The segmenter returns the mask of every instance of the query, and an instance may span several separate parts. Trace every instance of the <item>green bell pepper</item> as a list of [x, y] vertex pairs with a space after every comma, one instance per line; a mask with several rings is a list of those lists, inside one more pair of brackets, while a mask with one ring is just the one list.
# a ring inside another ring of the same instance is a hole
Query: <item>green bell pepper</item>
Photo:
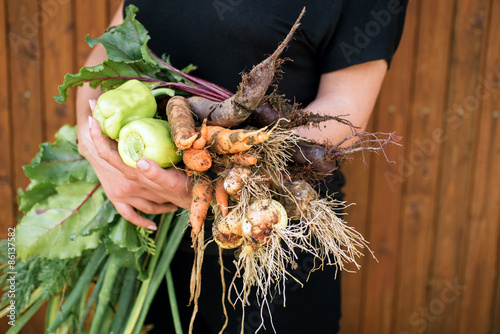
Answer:
[[152, 118], [143, 118], [129, 123], [122, 128], [119, 135], [118, 148], [119, 153], [123, 161], [130, 166], [136, 168], [136, 162], [142, 158], [147, 158], [153, 160], [162, 168], [170, 167], [176, 164], [182, 160], [182, 155], [175, 145], [171, 138], [171, 133], [169, 123], [163, 120]]
[[93, 112], [93, 117], [99, 121], [103, 134], [113, 139], [118, 138], [120, 130], [126, 124], [134, 120], [154, 117], [157, 107], [156, 101], [150, 89], [138, 80], [134, 79], [126, 82], [117, 88], [104, 93], [98, 98], [96, 106]]

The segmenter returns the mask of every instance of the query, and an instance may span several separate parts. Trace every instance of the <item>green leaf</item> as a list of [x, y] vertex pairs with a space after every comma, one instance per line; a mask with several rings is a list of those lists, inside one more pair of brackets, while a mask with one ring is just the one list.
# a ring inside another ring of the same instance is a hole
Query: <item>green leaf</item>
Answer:
[[122, 248], [124, 248], [131, 252], [135, 252], [142, 248], [140, 244], [135, 226], [126, 220], [122, 216], [115, 225], [111, 227], [108, 237], [113, 243]]
[[101, 233], [96, 233], [85, 237], [79, 236], [71, 240], [69, 236], [76, 233], [91, 220], [94, 218], [104, 203], [104, 193], [100, 185], [80, 181], [56, 186], [57, 193], [51, 196], [45, 201], [37, 204], [24, 216], [16, 229], [17, 251], [22, 260], [26, 259], [29, 255], [36, 255], [49, 258], [67, 258], [80, 256], [84, 250], [96, 248], [101, 243]]
[[138, 60], [142, 60], [142, 47], [149, 41], [150, 37], [147, 31], [141, 23], [136, 20], [136, 13], [138, 12], [138, 8], [130, 4], [126, 9], [126, 16], [122, 24], [109, 28], [104, 34], [98, 38], [92, 38], [86, 35], [86, 40], [91, 48], [100, 43], [105, 47], [108, 58], [114, 61], [120, 62], [131, 63]]
[[106, 199], [103, 205], [99, 211], [94, 218], [89, 221], [79, 232], [74, 234], [70, 236], [71, 241], [78, 236], [88, 236], [97, 231], [103, 229], [108, 226], [108, 224], [112, 223], [118, 213], [116, 209], [110, 200]]
[[51, 143], [44, 143], [40, 145], [40, 151], [29, 165], [23, 167], [25, 174], [31, 179], [43, 183], [47, 183], [60, 184], [71, 181], [73, 179], [86, 181], [96, 183], [98, 182], [97, 176], [89, 163], [84, 157], [80, 155], [76, 144], [66, 140], [62, 139], [53, 144]]
[[18, 194], [19, 208], [23, 213], [27, 213], [35, 204], [42, 202], [52, 195], [56, 192], [55, 186], [51, 183], [32, 182], [26, 191], [18, 190]]
[[141, 23], [135, 19], [135, 14], [138, 10], [135, 6], [129, 5], [126, 9], [126, 16], [122, 24], [110, 28], [101, 36], [97, 38], [86, 36], [86, 40], [90, 47], [100, 44], [104, 45], [108, 58], [101, 64], [90, 67], [84, 67], [76, 74], [67, 74], [64, 79], [64, 83], [58, 87], [60, 94], [54, 97], [58, 103], [65, 103], [69, 95], [68, 90], [77, 86], [81, 86], [85, 83], [89, 83], [90, 87], [95, 88], [99, 87], [104, 91], [114, 88], [133, 78], [139, 79], [149, 86], [152, 87], [166, 82], [156, 75], [162, 70], [164, 71], [162, 78], [171, 79], [172, 77], [166, 68], [147, 46], [150, 37], [147, 31]]
[[143, 83], [151, 87], [165, 82], [155, 78], [155, 74], [161, 70], [158, 66], [146, 63], [142, 60], [137, 60], [133, 62], [124, 63], [111, 60], [106, 60], [101, 64], [90, 67], [82, 67], [77, 74], [66, 74], [64, 78], [64, 83], [58, 87], [60, 94], [54, 97], [57, 103], [65, 103], [69, 95], [69, 89], [77, 86], [81, 86], [85, 83], [89, 83], [90, 87], [94, 89], [100, 87], [104, 91], [117, 87], [126, 81], [134, 78], [143, 81]]

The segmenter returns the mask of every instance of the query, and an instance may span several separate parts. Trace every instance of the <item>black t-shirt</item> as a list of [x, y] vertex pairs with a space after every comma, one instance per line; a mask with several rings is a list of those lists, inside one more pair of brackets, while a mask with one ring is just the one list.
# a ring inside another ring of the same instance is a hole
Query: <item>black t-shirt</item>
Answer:
[[342, 0], [326, 1], [254, 0], [250, 1], [236, 0], [203, 1], [177, 0], [170, 1], [158, 0], [136, 1], [126, 0], [125, 5], [133, 3], [140, 9], [136, 17], [148, 30], [151, 36], [150, 47], [156, 53], [169, 55], [174, 66], [181, 68], [189, 64], [195, 64], [198, 68], [193, 74], [235, 92], [241, 79], [240, 73], [247, 71], [271, 54], [287, 34], [304, 6], [307, 10], [292, 41], [282, 56], [290, 59], [283, 64], [278, 87], [281, 93], [305, 106], [315, 98], [321, 74], [373, 60], [386, 59], [389, 63], [400, 40], [407, 0]]
[[[288, 0], [219, 0], [211, 1], [175, 0], [168, 1], [154, 0], [127, 0], [124, 5], [133, 4], [140, 8], [137, 17], [150, 33], [151, 39], [148, 46], [158, 55], [167, 54], [177, 69], [192, 63], [198, 67], [193, 74], [235, 92], [241, 80], [241, 73], [249, 70], [272, 53], [287, 34], [304, 6], [306, 10], [300, 26], [282, 57], [289, 59], [282, 65], [277, 90], [289, 99], [305, 106], [315, 99], [321, 74], [374, 60], [385, 59], [389, 65], [401, 37], [408, 0], [333, 0], [329, 1], [313, 0], [300, 1]], [[337, 333], [340, 316], [340, 280], [334, 280], [335, 268], [328, 267], [323, 271], [314, 272], [302, 288], [292, 280], [288, 280], [286, 293], [287, 301], [286, 309], [281, 306], [282, 299], [276, 298], [270, 306], [276, 333]], [[203, 269], [203, 285], [195, 333], [217, 333], [224, 321], [220, 304], [221, 291], [217, 257], [206, 254]], [[177, 253], [172, 266], [176, 281], [180, 306], [186, 304], [192, 255], [182, 251]], [[172, 331], [166, 297], [160, 292], [153, 305], [149, 320], [155, 322], [156, 334]], [[253, 333], [260, 325], [260, 309], [252, 299], [253, 305], [246, 308], [245, 333]], [[342, 174], [336, 171], [328, 183], [321, 183], [323, 193], [339, 192], [344, 183]], [[299, 268], [291, 273], [304, 283], [312, 264], [311, 256], [298, 259]], [[238, 325], [241, 319], [241, 309], [234, 310], [228, 305], [231, 322], [225, 333], [239, 333]], [[268, 313], [264, 312], [266, 330], [261, 329], [258, 333], [273, 333]], [[181, 307], [180, 311], [185, 326], [189, 321], [190, 312]], [[226, 273], [226, 283], [230, 282], [235, 271]], [[225, 266], [231, 271], [231, 259], [225, 259]]]

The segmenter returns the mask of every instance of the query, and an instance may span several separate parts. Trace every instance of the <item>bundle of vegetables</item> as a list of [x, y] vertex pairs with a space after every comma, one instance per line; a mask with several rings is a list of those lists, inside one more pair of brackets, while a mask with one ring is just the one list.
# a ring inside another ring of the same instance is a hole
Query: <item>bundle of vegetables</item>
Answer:
[[[155, 160], [162, 168], [180, 168], [193, 179], [193, 200], [189, 214], [181, 214], [173, 221], [173, 214], [149, 218], [162, 222], [153, 239], [147, 230], [135, 227], [120, 217], [103, 192], [90, 165], [77, 151], [75, 129], [66, 127], [59, 131], [56, 144], [43, 144], [41, 152], [25, 170], [33, 183], [20, 196], [20, 206], [25, 215], [16, 229], [19, 264], [27, 278], [19, 304], [25, 307], [22, 317], [29, 318], [44, 300], [50, 300], [47, 315], [47, 333], [65, 328], [71, 331], [139, 333], [161, 278], [166, 277], [173, 292], [168, 266], [184, 230], [189, 222], [195, 255], [191, 280], [191, 297], [194, 307], [190, 331], [198, 308], [197, 302], [200, 292], [207, 212], [213, 211], [212, 236], [207, 242], [215, 241], [220, 249], [235, 249], [238, 278], [243, 282], [241, 291], [235, 291], [234, 284], [229, 285], [228, 297], [234, 290], [237, 300], [245, 306], [252, 288], [265, 306], [271, 288], [283, 282], [299, 251], [314, 255], [321, 265], [334, 265], [343, 270], [349, 262], [359, 267], [355, 260], [369, 247], [363, 237], [339, 217], [336, 211], [346, 205], [328, 196], [321, 198], [308, 181], [325, 178], [351, 153], [363, 150], [383, 150], [384, 146], [397, 140], [393, 134], [357, 133], [355, 127], [341, 117], [324, 116], [305, 111], [276, 94], [266, 95], [281, 61], [278, 57], [291, 40], [304, 12], [275, 52], [242, 78], [238, 91], [234, 94], [223, 88], [188, 74], [192, 66], [181, 71], [173, 67], [165, 57], [158, 57], [146, 46], [150, 35], [135, 18], [137, 8], [129, 5], [124, 23], [110, 29], [97, 39], [86, 37], [90, 47], [100, 42], [106, 49], [108, 59], [98, 66], [82, 68], [78, 74], [68, 74], [55, 99], [65, 103], [70, 88], [87, 83], [106, 92], [90, 104], [104, 134], [118, 141], [119, 153], [125, 163], [132, 167], [143, 157]], [[294, 129], [301, 126], [314, 126], [326, 120], [335, 120], [351, 127], [354, 135], [334, 145], [313, 142], [295, 135]], [[41, 262], [47, 268], [64, 267], [56, 288], [39, 271]], [[344, 142], [355, 137], [359, 140], [345, 147]], [[4, 267], [4, 287], [8, 270]]]

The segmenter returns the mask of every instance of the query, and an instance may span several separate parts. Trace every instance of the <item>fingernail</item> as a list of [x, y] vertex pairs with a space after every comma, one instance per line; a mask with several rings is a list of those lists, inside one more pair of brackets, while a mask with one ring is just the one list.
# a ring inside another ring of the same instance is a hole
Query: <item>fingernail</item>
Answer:
[[89, 105], [92, 111], [93, 111], [97, 103], [97, 100], [93, 99], [90, 99], [89, 101]]
[[137, 164], [137, 166], [140, 170], [144, 171], [148, 170], [150, 166], [149, 167], [149, 163], [144, 160], [140, 159], [142, 160], [137, 161], [136, 166]]
[[149, 224], [148, 229], [156, 231], [157, 230], [157, 226], [153, 224], [151, 225], [150, 226]]
[[92, 129], [93, 119], [92, 121], [92, 116], [89, 116], [88, 120], [89, 122], [89, 129]]

